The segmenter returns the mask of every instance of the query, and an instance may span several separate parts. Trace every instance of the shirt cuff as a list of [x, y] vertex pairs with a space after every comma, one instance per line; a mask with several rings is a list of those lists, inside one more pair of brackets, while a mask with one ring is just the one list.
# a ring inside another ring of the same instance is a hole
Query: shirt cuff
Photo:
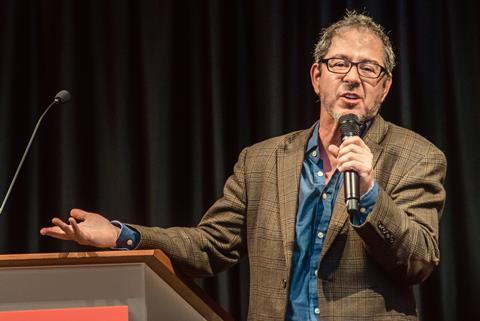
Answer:
[[374, 205], [375, 205], [378, 198], [379, 188], [378, 183], [375, 181], [372, 187], [365, 194], [360, 197], [360, 202], [359, 206], [360, 208], [358, 213], [351, 215], [350, 219], [351, 225], [359, 226], [363, 224], [366, 220], [369, 214], [373, 209]]
[[120, 229], [120, 233], [116, 241], [116, 246], [111, 249], [119, 250], [132, 250], [138, 247], [140, 240], [140, 234], [135, 230], [120, 222], [120, 221], [115, 220], [110, 222], [112, 224]]

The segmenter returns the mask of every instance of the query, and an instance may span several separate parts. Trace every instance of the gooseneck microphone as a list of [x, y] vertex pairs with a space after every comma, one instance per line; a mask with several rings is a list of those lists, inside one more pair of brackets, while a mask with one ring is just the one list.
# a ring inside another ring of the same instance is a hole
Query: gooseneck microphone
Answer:
[[[360, 194], [359, 183], [359, 175], [354, 171], [344, 171], [344, 189], [345, 201], [347, 212], [351, 215], [358, 213], [359, 207]], [[342, 141], [350, 137], [357, 136], [360, 134], [360, 122], [358, 118], [355, 114], [347, 114], [340, 117], [338, 121]]]
[[29, 141], [17, 168], [13, 178], [7, 191], [0, 208], [0, 214], [2, 213], [11, 191], [19, 173], [27, 154], [41, 122], [44, 117], [49, 110], [55, 105], [66, 102], [70, 100], [71, 96], [69, 92], [65, 90], [60, 90], [55, 97], [53, 102], [48, 106], [39, 118], [34, 129]]

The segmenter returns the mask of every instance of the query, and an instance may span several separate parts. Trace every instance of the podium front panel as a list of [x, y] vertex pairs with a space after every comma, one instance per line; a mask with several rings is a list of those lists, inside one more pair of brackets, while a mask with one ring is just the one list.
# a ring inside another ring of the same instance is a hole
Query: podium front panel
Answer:
[[122, 264], [100, 264], [55, 266], [0, 268], [0, 311], [7, 311], [37, 309], [104, 306], [127, 305], [129, 310], [129, 321], [169, 320], [182, 321], [202, 321], [206, 319], [197, 311], [152, 270], [145, 263], [126, 263]]

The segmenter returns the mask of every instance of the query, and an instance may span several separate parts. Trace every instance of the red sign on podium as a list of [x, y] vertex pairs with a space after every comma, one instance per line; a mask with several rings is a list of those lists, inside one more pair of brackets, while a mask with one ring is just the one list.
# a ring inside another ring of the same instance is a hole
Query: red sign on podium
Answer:
[[34, 310], [12, 311], [0, 312], [0, 321], [78, 321], [128, 321], [128, 306], [105, 306], [103, 307], [91, 307], [73, 308], [51, 309]]

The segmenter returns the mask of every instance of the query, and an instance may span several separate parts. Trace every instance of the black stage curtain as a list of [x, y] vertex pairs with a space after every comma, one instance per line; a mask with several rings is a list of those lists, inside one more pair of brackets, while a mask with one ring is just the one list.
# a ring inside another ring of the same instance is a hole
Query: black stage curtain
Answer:
[[[480, 197], [479, 143], [476, 136], [480, 119], [478, 95], [480, 91], [480, 24], [477, 16], [480, 6], [477, 1], [442, 0], [438, 1], [272, 1], [168, 1], [80, 0], [44, 1], [0, 0], [0, 195], [5, 193], [37, 118], [61, 88], [72, 92], [72, 102], [51, 110], [40, 130], [0, 221], [0, 253], [20, 253], [92, 250], [69, 243], [41, 237], [37, 231], [54, 216], [67, 217], [70, 208], [77, 207], [105, 214], [108, 218], [147, 225], [170, 226], [193, 226], [219, 194], [241, 148], [266, 138], [310, 126], [318, 117], [318, 104], [311, 88], [308, 75], [313, 47], [320, 30], [342, 16], [347, 8], [367, 12], [389, 30], [399, 59], [392, 90], [381, 110], [384, 118], [422, 134], [446, 152], [449, 163], [447, 183], [448, 201], [441, 224], [441, 265], [421, 288], [419, 293], [422, 320], [472, 320], [480, 316], [479, 291]], [[235, 268], [214, 278], [200, 281], [206, 290], [239, 320], [245, 319], [248, 302], [248, 265], [244, 262]]]

